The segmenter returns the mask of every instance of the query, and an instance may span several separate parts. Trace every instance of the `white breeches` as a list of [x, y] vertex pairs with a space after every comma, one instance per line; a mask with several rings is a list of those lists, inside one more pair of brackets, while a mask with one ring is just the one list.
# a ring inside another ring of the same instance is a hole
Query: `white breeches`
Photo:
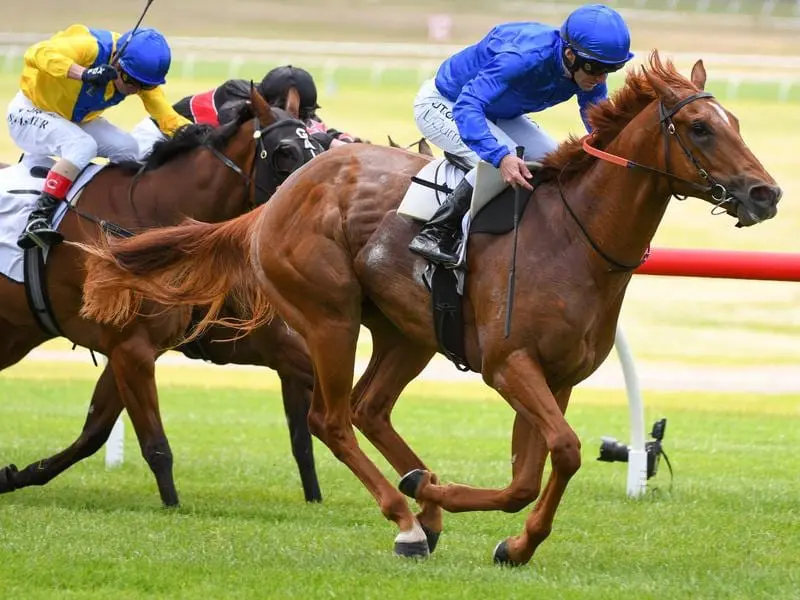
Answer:
[[[480, 160], [476, 153], [463, 142], [453, 117], [453, 104], [437, 90], [433, 78], [423, 83], [414, 101], [414, 116], [420, 132], [431, 142], [443, 150], [465, 159], [475, 166]], [[487, 125], [499, 143], [505, 145], [514, 154], [516, 146], [525, 146], [524, 160], [540, 160], [543, 156], [557, 148], [559, 143], [525, 115], [513, 119], [499, 119], [496, 124], [487, 119]]]
[[137, 160], [139, 152], [138, 144], [131, 135], [101, 117], [82, 124], [73, 123], [57, 114], [39, 110], [20, 90], [8, 106], [7, 121], [10, 135], [19, 148], [28, 154], [42, 156], [56, 156], [68, 161], [80, 170], [87, 166], [94, 157], [103, 157], [113, 161], [122, 161]]

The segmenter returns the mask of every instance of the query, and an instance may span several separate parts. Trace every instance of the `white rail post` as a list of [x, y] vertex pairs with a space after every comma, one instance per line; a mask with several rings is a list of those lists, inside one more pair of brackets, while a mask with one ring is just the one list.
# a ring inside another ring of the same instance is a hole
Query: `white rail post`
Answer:
[[124, 458], [124, 423], [122, 415], [120, 415], [114, 425], [106, 445], [105, 466], [109, 469], [118, 467], [122, 465]]
[[630, 430], [631, 430], [628, 456], [627, 497], [638, 498], [645, 494], [647, 485], [647, 453], [645, 447], [645, 437], [644, 410], [638, 378], [632, 353], [623, 332], [619, 324], [616, 329], [615, 346], [622, 368], [625, 381], [629, 407]]
[[[115, 422], [105, 446], [106, 450], [105, 457], [105, 465], [108, 470], [122, 465], [124, 458], [124, 425], [123, 416], [121, 413]], [[101, 359], [105, 369], [108, 361], [106, 357], [103, 355]]]

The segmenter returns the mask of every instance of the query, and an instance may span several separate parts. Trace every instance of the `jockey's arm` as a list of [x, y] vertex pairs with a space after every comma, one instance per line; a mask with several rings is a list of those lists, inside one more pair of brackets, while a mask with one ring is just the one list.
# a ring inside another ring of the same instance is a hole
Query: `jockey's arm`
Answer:
[[363, 140], [348, 133], [342, 132], [332, 128], [329, 128], [315, 115], [306, 120], [307, 132], [326, 150], [333, 147], [355, 142], [363, 142]]
[[24, 56], [24, 62], [26, 66], [33, 68], [57, 78], [64, 78], [79, 79], [85, 67], [92, 64], [97, 56], [97, 43], [94, 38], [83, 35], [68, 36], [62, 35], [35, 44], [28, 49]]
[[167, 100], [161, 87], [157, 87], [152, 90], [143, 90], [138, 93], [148, 114], [156, 121], [160, 130], [165, 134], [171, 136], [176, 130], [185, 125], [191, 124], [191, 121], [179, 114]]
[[514, 50], [507, 50], [497, 54], [475, 77], [464, 86], [454, 104], [453, 114], [456, 125], [464, 143], [482, 159], [499, 168], [500, 163], [511, 151], [497, 140], [487, 124], [486, 109], [507, 90], [511, 81], [526, 73], [526, 59]]

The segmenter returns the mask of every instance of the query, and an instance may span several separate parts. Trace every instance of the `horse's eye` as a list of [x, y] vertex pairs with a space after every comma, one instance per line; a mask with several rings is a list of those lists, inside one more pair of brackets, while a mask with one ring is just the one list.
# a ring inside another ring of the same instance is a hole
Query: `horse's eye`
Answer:
[[705, 123], [701, 121], [696, 121], [691, 124], [691, 131], [694, 136], [701, 137], [705, 137], [711, 135], [711, 131], [709, 127]]
[[285, 173], [291, 172], [298, 168], [303, 162], [302, 154], [298, 151], [289, 147], [279, 147], [273, 154], [274, 167], [279, 171]]

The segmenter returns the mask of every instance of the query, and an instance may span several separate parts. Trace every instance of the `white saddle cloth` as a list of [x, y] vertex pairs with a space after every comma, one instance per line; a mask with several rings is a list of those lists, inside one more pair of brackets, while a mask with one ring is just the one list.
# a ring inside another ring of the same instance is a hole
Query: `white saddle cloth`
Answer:
[[[38, 197], [43, 189], [44, 179], [31, 176], [30, 171], [31, 163], [21, 162], [0, 170], [0, 273], [19, 283], [23, 282], [23, 250], [17, 246], [17, 239], [25, 228], [28, 217], [34, 208]], [[105, 165], [93, 164], [83, 171], [71, 188], [66, 199], [72, 204], [75, 204], [83, 188]], [[62, 203], [56, 211], [53, 221], [54, 227], [58, 227], [67, 210], [67, 203]], [[49, 169], [55, 162], [47, 158], [48, 162], [43, 160], [39, 166]]]

